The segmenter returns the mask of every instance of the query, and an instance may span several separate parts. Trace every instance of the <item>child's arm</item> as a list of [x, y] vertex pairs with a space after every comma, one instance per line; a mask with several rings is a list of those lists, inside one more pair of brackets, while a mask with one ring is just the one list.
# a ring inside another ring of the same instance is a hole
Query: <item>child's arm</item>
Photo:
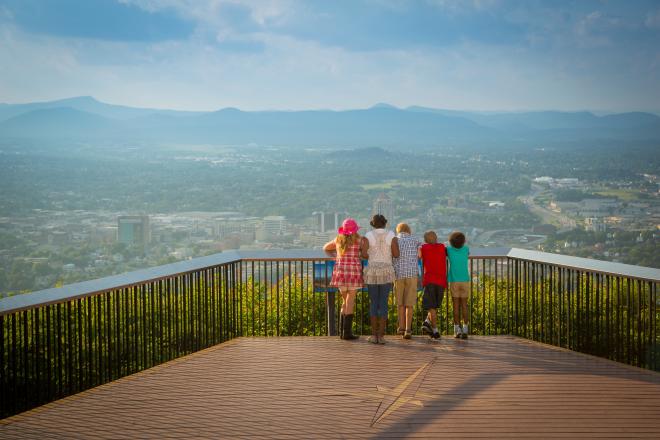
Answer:
[[369, 242], [367, 238], [362, 236], [361, 241], [360, 249], [361, 253], [361, 257], [368, 260], [369, 257], [368, 252], [369, 246]]
[[398, 240], [395, 236], [392, 240], [391, 245], [391, 249], [392, 257], [397, 258], [400, 256], [400, 252], [398, 244]]
[[330, 256], [335, 256], [333, 255], [336, 250], [336, 243], [334, 239], [333, 240], [325, 244], [323, 247], [324, 252]]

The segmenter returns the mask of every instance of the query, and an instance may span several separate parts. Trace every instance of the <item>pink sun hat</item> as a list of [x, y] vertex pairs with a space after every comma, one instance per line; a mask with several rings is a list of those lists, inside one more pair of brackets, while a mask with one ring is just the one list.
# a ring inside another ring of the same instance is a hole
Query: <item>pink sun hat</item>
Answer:
[[360, 228], [357, 223], [353, 218], [348, 218], [343, 221], [341, 228], [340, 226], [337, 232], [341, 235], [351, 235], [357, 232]]

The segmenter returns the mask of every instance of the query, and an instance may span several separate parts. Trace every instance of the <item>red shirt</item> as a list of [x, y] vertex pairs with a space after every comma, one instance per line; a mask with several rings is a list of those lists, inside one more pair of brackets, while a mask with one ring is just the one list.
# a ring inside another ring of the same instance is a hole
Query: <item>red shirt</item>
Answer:
[[428, 284], [438, 284], [445, 288], [447, 287], [447, 265], [446, 261], [447, 257], [446, 249], [444, 244], [438, 243], [430, 244], [426, 243], [421, 247], [421, 251], [423, 266], [423, 276], [422, 283], [425, 287]]

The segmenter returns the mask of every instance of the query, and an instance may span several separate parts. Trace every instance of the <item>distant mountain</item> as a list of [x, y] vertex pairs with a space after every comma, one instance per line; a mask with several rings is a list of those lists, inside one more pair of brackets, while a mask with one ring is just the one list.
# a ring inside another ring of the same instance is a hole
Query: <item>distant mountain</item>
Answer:
[[435, 109], [420, 107], [410, 107], [405, 110], [421, 113], [430, 113], [448, 116], [457, 116], [465, 118], [485, 127], [492, 128], [519, 140], [524, 139], [536, 139], [540, 141], [554, 140], [558, 141], [588, 139], [653, 140], [660, 140], [660, 117], [651, 113], [633, 112], [601, 116], [597, 116], [590, 112], [570, 112], [548, 111], [501, 113], [470, 112]]
[[117, 125], [116, 121], [90, 113], [66, 107], [59, 107], [34, 110], [14, 117], [0, 124], [0, 136], [9, 137], [54, 137], [58, 138], [88, 136], [94, 137], [111, 134]]
[[77, 97], [47, 102], [43, 102], [24, 104], [0, 104], [0, 121], [4, 121], [16, 116], [27, 113], [31, 111], [55, 108], [62, 108], [66, 107], [110, 118], [121, 119], [127, 119], [154, 114], [166, 114], [183, 116], [199, 114], [202, 112], [189, 112], [130, 107], [103, 103], [89, 96]]
[[463, 117], [485, 126], [498, 129], [538, 130], [584, 128], [601, 128], [615, 125], [619, 128], [629, 128], [647, 124], [656, 124], [660, 121], [660, 117], [651, 113], [635, 112], [608, 115], [599, 117], [590, 112], [577, 112], [541, 111], [529, 112], [514, 112], [506, 113], [494, 112], [488, 113], [445, 110], [414, 106], [405, 110], [417, 112], [428, 112], [442, 115]]
[[370, 108], [375, 109], [382, 108], [389, 109], [398, 109], [397, 107], [390, 104], [384, 103], [377, 103]]
[[385, 146], [422, 147], [480, 145], [535, 145], [577, 141], [595, 144], [601, 141], [660, 141], [660, 117], [649, 113], [637, 112], [598, 116], [588, 112], [561, 112], [483, 113], [412, 107], [400, 109], [387, 104], [378, 104], [368, 109], [337, 111], [326, 110], [306, 111], [268, 111], [246, 112], [231, 107], [213, 112], [184, 112], [126, 107], [106, 104], [89, 97], [79, 97], [59, 101], [14, 105], [0, 104], [0, 138], [61, 138], [143, 140], [170, 142], [204, 142], [224, 144], [243, 144], [347, 147], [351, 148]]

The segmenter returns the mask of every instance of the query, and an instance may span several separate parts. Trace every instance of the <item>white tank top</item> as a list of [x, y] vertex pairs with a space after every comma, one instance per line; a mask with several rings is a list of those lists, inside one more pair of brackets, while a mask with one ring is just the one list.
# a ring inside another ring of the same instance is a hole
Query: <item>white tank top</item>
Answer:
[[365, 235], [369, 242], [369, 247], [368, 251], [369, 257], [369, 263], [383, 263], [392, 264], [391, 244], [392, 240], [395, 236], [393, 232], [383, 229], [374, 229]]

